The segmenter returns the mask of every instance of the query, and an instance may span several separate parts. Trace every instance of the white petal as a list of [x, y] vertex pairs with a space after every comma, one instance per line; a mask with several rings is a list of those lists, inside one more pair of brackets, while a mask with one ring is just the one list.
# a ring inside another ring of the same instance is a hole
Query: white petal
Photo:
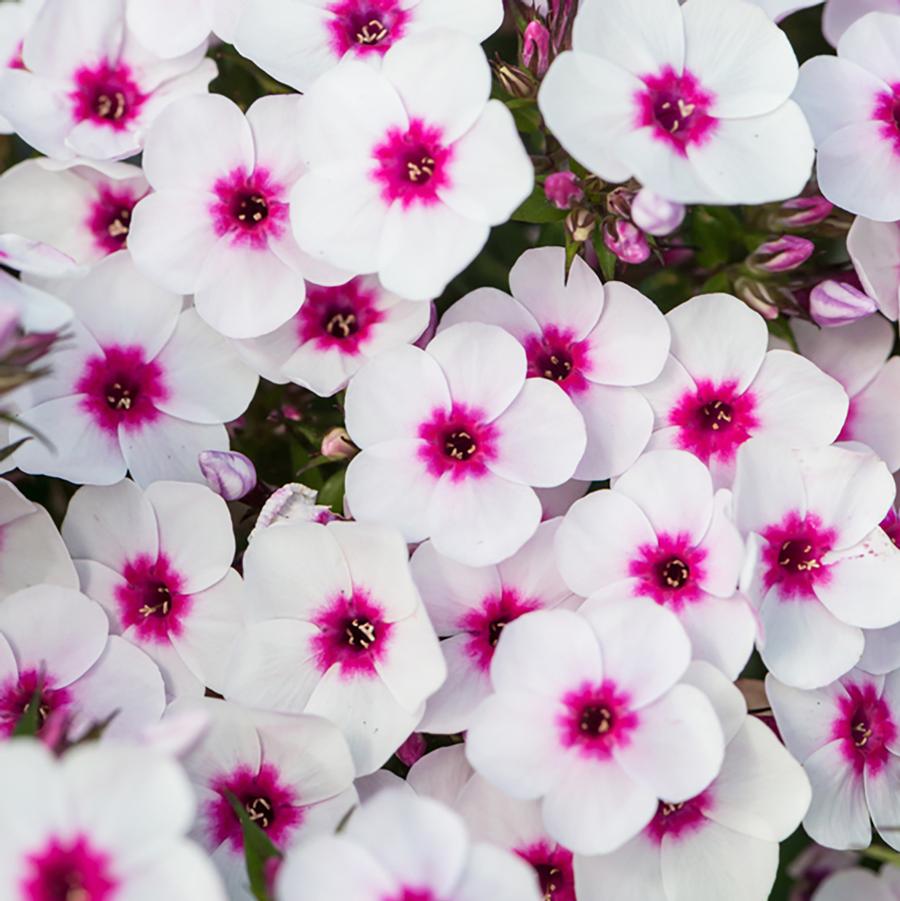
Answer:
[[900, 821], [900, 767], [900, 758], [891, 753], [887, 757], [884, 766], [876, 772], [868, 769], [864, 774], [865, 796], [876, 829], [885, 842], [895, 850], [900, 842], [897, 825]]
[[574, 859], [574, 871], [578, 900], [583, 901], [671, 901], [665, 892], [662, 881], [660, 845], [642, 833], [613, 853], [594, 856], [576, 855]]
[[[900, 362], [891, 358], [870, 384], [853, 399], [847, 437], [861, 441], [873, 449], [892, 472], [900, 468], [900, 423], [894, 415], [896, 398], [900, 392]], [[878, 322], [884, 322], [877, 317], [868, 317]]]
[[524, 861], [515, 855], [506, 853], [493, 845], [480, 843], [473, 846], [469, 854], [467, 865], [462, 879], [453, 892], [454, 901], [479, 901], [486, 897], [499, 901], [539, 901], [540, 895], [534, 870]]
[[[900, 230], [895, 223], [882, 223], [859, 217], [854, 221], [847, 238], [847, 249], [865, 291], [877, 301], [880, 310], [888, 319], [896, 321], [898, 317], [898, 285], [897, 270], [900, 265]], [[862, 322], [877, 321], [876, 317], [869, 317]], [[850, 395], [857, 393], [848, 387]], [[893, 331], [889, 335], [893, 340]]]
[[780, 522], [788, 514], [794, 512], [802, 516], [807, 512], [807, 502], [803, 476], [799, 462], [783, 445], [759, 439], [751, 439], [738, 450], [733, 507], [737, 526], [745, 536], [752, 532], [763, 533], [768, 526]]

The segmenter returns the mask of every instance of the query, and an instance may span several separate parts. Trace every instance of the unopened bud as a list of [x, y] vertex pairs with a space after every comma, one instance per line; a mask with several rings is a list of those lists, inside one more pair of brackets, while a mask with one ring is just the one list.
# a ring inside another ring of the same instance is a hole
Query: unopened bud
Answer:
[[492, 66], [496, 78], [503, 90], [514, 98], [535, 98], [537, 89], [537, 84], [532, 74], [527, 70], [496, 60]]
[[238, 452], [210, 451], [202, 451], [199, 456], [199, 465], [206, 482], [212, 490], [228, 501], [237, 500], [247, 495], [257, 485], [257, 474], [253, 463], [248, 457]]
[[557, 208], [561, 210], [570, 209], [576, 203], [580, 202], [584, 198], [584, 193], [576, 176], [571, 172], [566, 171], [553, 173], [547, 177], [544, 183], [544, 190], [547, 200]]
[[877, 309], [877, 304], [872, 298], [848, 282], [833, 280], [825, 280], [811, 290], [809, 299], [810, 315], [814, 322], [823, 327], [839, 327], [873, 314]]
[[833, 205], [823, 197], [817, 195], [809, 197], [797, 197], [782, 203], [780, 211], [775, 221], [782, 227], [789, 228], [800, 228], [818, 224], [826, 220], [830, 216], [834, 209]]
[[617, 219], [608, 224], [604, 229], [603, 240], [606, 247], [621, 261], [629, 264], [637, 265], [647, 261], [651, 253], [649, 244], [643, 232], [632, 223], [625, 220]]
[[407, 739], [396, 751], [396, 755], [403, 764], [410, 767], [417, 762], [420, 758], [424, 756], [427, 749], [427, 744], [422, 734], [414, 732]]
[[739, 278], [735, 283], [735, 293], [745, 304], [768, 320], [776, 320], [780, 314], [780, 308], [778, 303], [779, 293], [771, 291], [769, 287], [755, 280], [746, 278]]
[[565, 221], [566, 229], [572, 240], [578, 243], [583, 243], [589, 240], [596, 226], [596, 215], [588, 210], [582, 208], [578, 208], [569, 213]]
[[624, 188], [619, 187], [611, 191], [607, 196], [606, 201], [607, 209], [615, 216], [622, 219], [631, 219], [631, 209], [634, 192]]
[[358, 450], [351, 440], [345, 429], [341, 428], [334, 428], [324, 436], [321, 446], [321, 452], [323, 456], [341, 459], [349, 459], [357, 454]]
[[634, 224], [644, 232], [654, 236], [664, 236], [670, 234], [680, 227], [686, 215], [685, 205], [670, 201], [658, 195], [646, 188], [642, 188], [633, 199], [631, 207], [631, 217]]
[[772, 273], [779, 273], [789, 271], [797, 268], [807, 261], [815, 251], [815, 245], [808, 239], [791, 235], [787, 235], [762, 243], [748, 260], [748, 264], [755, 269]]
[[531, 70], [539, 78], [545, 74], [549, 66], [550, 42], [550, 33], [544, 24], [539, 21], [535, 20], [528, 24], [523, 34], [522, 61], [523, 65]]

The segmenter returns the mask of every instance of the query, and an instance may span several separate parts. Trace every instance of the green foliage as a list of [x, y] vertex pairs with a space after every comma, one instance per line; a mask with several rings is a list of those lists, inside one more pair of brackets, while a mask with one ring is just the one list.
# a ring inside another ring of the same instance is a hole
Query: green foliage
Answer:
[[237, 797], [231, 792], [226, 790], [225, 795], [241, 825], [245, 856], [245, 863], [251, 891], [257, 901], [272, 901], [267, 887], [265, 875], [267, 863], [274, 858], [281, 858], [282, 854], [265, 833], [250, 817], [248, 813]]

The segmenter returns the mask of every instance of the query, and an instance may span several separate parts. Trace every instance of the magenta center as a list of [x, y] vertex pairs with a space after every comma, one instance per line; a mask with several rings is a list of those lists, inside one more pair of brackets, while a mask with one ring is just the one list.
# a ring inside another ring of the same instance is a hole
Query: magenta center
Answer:
[[286, 230], [289, 211], [285, 188], [273, 178], [267, 169], [260, 167], [250, 174], [239, 167], [213, 184], [212, 192], [216, 199], [210, 208], [214, 229], [219, 236], [229, 235], [234, 243], [261, 249], [267, 248], [270, 240], [281, 238]]
[[363, 56], [371, 54], [383, 55], [396, 41], [404, 36], [411, 14], [401, 7], [400, 0], [339, 0], [326, 7], [332, 16], [328, 24], [331, 40], [331, 46], [336, 55], [342, 56], [351, 50]]
[[332, 287], [309, 286], [304, 303], [297, 314], [297, 334], [301, 345], [313, 340], [320, 350], [336, 349], [344, 354], [355, 356], [359, 354], [363, 345], [371, 338], [374, 328], [385, 320], [385, 313], [377, 307], [377, 295], [374, 289], [366, 287], [361, 279], [355, 279], [342, 286]]
[[684, 802], [676, 803], [660, 801], [656, 813], [647, 828], [646, 833], [655, 842], [660, 843], [664, 837], [673, 838], [694, 833], [706, 823], [706, 818], [703, 811], [709, 806], [710, 798], [706, 792]]
[[877, 95], [873, 112], [873, 120], [883, 123], [880, 130], [884, 139], [891, 143], [896, 153], [900, 154], [900, 83], [891, 84], [891, 89]]
[[133, 627], [142, 640], [153, 643], [166, 643], [171, 635], [180, 636], [192, 604], [191, 597], [182, 591], [183, 579], [172, 567], [167, 557], [161, 553], [155, 560], [148, 555], [142, 555], [126, 563], [122, 570], [123, 582], [118, 585], [115, 592], [123, 628]]
[[629, 563], [629, 574], [639, 580], [635, 594], [652, 598], [657, 604], [669, 606], [676, 611], [681, 610], [685, 604], [700, 600], [703, 594], [699, 583], [705, 576], [704, 562], [707, 555], [706, 550], [692, 545], [690, 537], [686, 532], [673, 536], [663, 533], [657, 536], [657, 545], [646, 544], [639, 546], [636, 557]]
[[374, 165], [371, 176], [379, 183], [383, 200], [390, 205], [399, 200], [404, 209], [417, 205], [431, 206], [439, 202], [438, 191], [450, 185], [448, 169], [453, 149], [444, 145], [442, 130], [436, 126], [430, 126], [419, 119], [412, 119], [406, 131], [393, 127], [373, 151]]
[[367, 592], [356, 587], [350, 596], [342, 593], [325, 605], [314, 617], [312, 621], [320, 630], [313, 640], [318, 668], [323, 673], [336, 663], [344, 675], [375, 675], [375, 663], [385, 658], [393, 625], [385, 621], [383, 609], [370, 599]]
[[588, 344], [584, 341], [578, 341], [571, 330], [554, 326], [546, 326], [541, 335], [531, 335], [526, 338], [524, 345], [528, 361], [528, 376], [533, 377], [541, 377], [557, 383], [570, 395], [579, 394], [587, 389], [588, 382], [584, 375], [591, 369]]
[[477, 608], [468, 612], [459, 622], [459, 628], [470, 635], [466, 645], [466, 654], [482, 672], [487, 672], [495, 650], [505, 627], [510, 623], [524, 614], [541, 608], [541, 602], [530, 598], [522, 598], [514, 588], [503, 588], [500, 594], [486, 597]]
[[641, 77], [645, 87], [635, 98], [638, 106], [638, 126], [653, 128], [655, 139], [665, 142], [681, 156], [686, 156], [689, 146], [703, 144], [716, 128], [717, 120], [709, 115], [715, 96], [703, 88], [695, 76], [686, 70], [680, 75], [667, 65], [660, 73]]
[[576, 901], [572, 852], [559, 845], [552, 845], [546, 841], [542, 841], [520, 849], [515, 849], [515, 853], [533, 867], [538, 878], [543, 901]]
[[107, 254], [113, 253], [125, 247], [130, 229], [132, 212], [139, 198], [127, 189], [115, 190], [109, 187], [102, 187], [91, 207], [87, 220], [87, 226], [93, 237], [95, 245], [103, 252]]
[[629, 697], [610, 680], [605, 680], [599, 684], [585, 683], [577, 689], [566, 694], [561, 700], [563, 711], [556, 717], [563, 746], [577, 748], [583, 757], [608, 759], [615, 747], [628, 744], [631, 736], [639, 721], [636, 713], [629, 708]]
[[94, 67], [83, 66], [74, 74], [75, 88], [69, 95], [73, 105], [73, 114], [77, 121], [90, 121], [97, 125], [110, 128], [116, 131], [123, 131], [136, 117], [149, 97], [141, 91], [128, 66], [118, 62], [105, 61]]
[[832, 726], [832, 738], [842, 740], [842, 753], [858, 774], [868, 771], [874, 775], [881, 771], [888, 758], [888, 744], [895, 740], [897, 732], [889, 707], [872, 683], [856, 684], [851, 683], [844, 686], [847, 695], [839, 698], [840, 713]]
[[786, 515], [780, 524], [767, 527], [761, 535], [767, 542], [763, 549], [763, 561], [765, 568], [763, 580], [766, 590], [779, 585], [782, 597], [793, 599], [815, 597], [814, 586], [830, 579], [829, 565], [823, 562], [823, 558], [833, 547], [836, 536], [833, 530], [825, 528], [815, 514], [801, 515], [795, 511]]
[[109, 857], [92, 846], [91, 842], [83, 835], [73, 840], [52, 839], [44, 849], [26, 857], [27, 873], [21, 884], [22, 896], [29, 901], [112, 901], [118, 893], [118, 883], [114, 876]]
[[68, 709], [72, 702], [69, 692], [64, 688], [53, 688], [54, 678], [35, 669], [26, 669], [19, 674], [18, 678], [8, 680], [0, 689], [0, 735], [9, 736], [36, 696], [38, 705], [37, 710], [37, 723], [39, 732], [51, 714]]
[[487, 473], [487, 463], [495, 459], [497, 455], [498, 430], [494, 424], [485, 422], [483, 411], [460, 404], [453, 404], [450, 410], [437, 409], [433, 411], [431, 419], [420, 425], [418, 433], [423, 442], [419, 451], [419, 457], [425, 464], [429, 473], [437, 479], [448, 473], [454, 482], [471, 477], [481, 477]]

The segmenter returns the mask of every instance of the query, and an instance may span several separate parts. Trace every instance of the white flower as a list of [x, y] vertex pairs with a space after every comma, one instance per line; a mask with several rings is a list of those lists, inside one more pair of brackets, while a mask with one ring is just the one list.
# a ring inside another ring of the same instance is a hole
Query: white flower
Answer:
[[277, 897], [283, 901], [385, 901], [426, 901], [435, 897], [445, 901], [472, 901], [489, 897], [494, 901], [539, 901], [540, 896], [533, 872], [520, 859], [489, 844], [471, 842], [462, 819], [443, 805], [429, 798], [415, 797], [402, 790], [383, 790], [353, 814], [340, 836], [312, 839], [289, 852], [277, 877]]
[[37, 18], [27, 33], [22, 50], [23, 69], [4, 69], [0, 75], [0, 111], [24, 140], [48, 156], [63, 160], [81, 157], [92, 159], [124, 159], [140, 152], [148, 126], [165, 106], [180, 95], [205, 93], [217, 70], [212, 60], [204, 59], [205, 47], [165, 62], [141, 47], [125, 25], [125, 0], [46, 0]]
[[112, 747], [90, 744], [74, 749], [59, 761], [35, 741], [20, 740], [0, 746], [0, 792], [6, 800], [0, 811], [0, 882], [9, 901], [33, 901], [39, 899], [165, 898], [169, 901], [226, 901], [226, 893], [210, 860], [185, 837], [194, 817], [195, 802], [188, 780], [175, 762], [153, 751], [125, 746]]
[[490, 668], [494, 693], [478, 707], [467, 735], [467, 758], [483, 777], [507, 793], [522, 800], [542, 799], [543, 823], [550, 836], [576, 853], [606, 853], [621, 847], [652, 822], [660, 796], [677, 803], [689, 800], [706, 788], [719, 771], [723, 756], [723, 734], [712, 705], [699, 689], [679, 683], [690, 662], [690, 642], [674, 614], [646, 599], [637, 598], [598, 606], [583, 615], [564, 610], [529, 612], [505, 628]]
[[508, 275], [513, 297], [492, 288], [477, 289], [452, 305], [442, 319], [441, 330], [460, 322], [479, 322], [504, 327], [526, 350], [529, 376], [544, 378], [560, 385], [584, 417], [589, 443], [575, 474], [578, 479], [601, 480], [618, 475], [635, 461], [649, 441], [653, 414], [647, 402], [633, 386], [646, 384], [658, 377], [666, 361], [670, 343], [667, 323], [656, 306], [633, 288], [617, 281], [604, 284], [583, 260], [577, 256], [566, 279], [566, 253], [563, 247], [547, 247], [525, 251]]
[[314, 523], [277, 524], [257, 532], [244, 557], [247, 615], [250, 622], [228, 666], [224, 696], [249, 706], [289, 713], [310, 712], [333, 722], [344, 732], [360, 775], [379, 768], [414, 730], [423, 714], [425, 700], [443, 684], [447, 672], [433, 629], [409, 573], [407, 548], [398, 534], [388, 529], [355, 523], [331, 522], [327, 526]]
[[761, 203], [799, 195], [810, 175], [814, 147], [802, 112], [789, 98], [797, 81], [797, 62], [787, 37], [757, 8], [740, 0], [690, 0], [683, 7], [675, 0], [589, 0], [583, 3], [575, 20], [572, 51], [561, 54], [551, 66], [539, 93], [539, 104], [548, 125], [571, 155], [605, 180], [621, 182], [633, 176], [657, 194], [680, 203]]
[[881, 13], [871, 13], [853, 24], [838, 41], [838, 56], [818, 56], [803, 64], [795, 96], [810, 122], [817, 148], [817, 174], [819, 187], [826, 198], [844, 209], [878, 221], [893, 221], [900, 218], [900, 125], [895, 111], [900, 107], [900, 93], [895, 89], [900, 80], [900, 54], [895, 49], [900, 37], [900, 17]]
[[879, 309], [889, 320], [897, 321], [900, 302], [900, 226], [894, 222], [878, 222], [857, 216], [847, 236], [847, 249], [861, 283], [867, 294], [876, 301]]
[[420, 545], [411, 559], [412, 574], [438, 635], [445, 638], [441, 645], [448, 669], [447, 681], [427, 702], [425, 717], [419, 727], [424, 732], [453, 733], [465, 730], [477, 705], [491, 693], [489, 670], [494, 651], [506, 626], [524, 613], [564, 605], [571, 608], [581, 602], [563, 582], [554, 559], [552, 544], [561, 520], [556, 519], [541, 524], [534, 535], [517, 553], [495, 566], [468, 567], [440, 554], [429, 541]]
[[301, 177], [291, 196], [291, 215], [297, 240], [305, 251], [334, 265], [358, 273], [378, 273], [385, 288], [411, 300], [429, 300], [441, 294], [447, 283], [470, 263], [486, 243], [491, 226], [504, 223], [531, 192], [534, 172], [508, 109], [499, 101], [489, 100], [491, 81], [489, 64], [475, 40], [436, 28], [388, 50], [380, 71], [360, 61], [345, 60], [320, 78], [307, 94], [300, 139], [309, 171]]
[[362, 452], [351, 460], [347, 474], [347, 503], [356, 519], [390, 524], [400, 529], [409, 543], [431, 538], [437, 551], [473, 567], [494, 564], [516, 552], [534, 533], [541, 518], [541, 507], [532, 487], [554, 487], [571, 478], [585, 448], [585, 429], [581, 415], [560, 387], [550, 380], [527, 378], [527, 357], [521, 345], [502, 328], [465, 322], [441, 332], [424, 351], [410, 346], [388, 351], [364, 366], [351, 382], [346, 397], [346, 429]]
[[[23, 67], [22, 52], [24, 37], [45, 0], [16, 0], [0, 4], [0, 80], [2, 80], [2, 72], [6, 67], [19, 69]], [[4, 117], [0, 115], [0, 134], [11, 134], [14, 130], [12, 126]]]
[[[31, 384], [19, 415], [22, 422], [40, 431], [52, 444], [31, 440], [15, 453], [15, 463], [26, 472], [58, 476], [80, 484], [112, 484], [121, 480], [128, 469], [141, 485], [163, 478], [204, 482], [196, 457], [207, 449], [228, 450], [228, 437], [223, 424], [241, 415], [251, 401], [258, 379], [242, 364], [234, 348], [202, 322], [194, 309], [182, 310], [182, 298], [148, 283], [135, 269], [128, 254], [113, 254], [97, 264], [85, 277], [57, 284], [55, 289], [76, 311], [68, 339], [57, 344], [47, 359], [53, 372]], [[29, 434], [24, 426], [14, 425], [9, 436], [14, 441]]]
[[110, 620], [112, 631], [144, 650], [162, 669], [170, 696], [202, 695], [205, 686], [221, 693], [225, 684], [227, 659], [243, 623], [241, 578], [230, 568], [236, 548], [227, 504], [206, 486], [180, 482], [156, 482], [144, 491], [129, 479], [110, 487], [83, 487], [71, 498], [62, 531], [78, 571], [82, 591], [102, 605]]
[[833, 447], [794, 452], [776, 443], [753, 439], [740, 450], [734, 493], [734, 519], [748, 543], [748, 558], [741, 585], [757, 608], [761, 624], [760, 653], [769, 670], [781, 681], [799, 688], [816, 688], [835, 680], [856, 665], [863, 651], [863, 629], [880, 629], [900, 622], [900, 552], [878, 525], [889, 511], [895, 494], [894, 482], [886, 466], [871, 453]]
[[267, 0], [264, 4], [248, 4], [237, 25], [234, 43], [239, 51], [277, 79], [303, 92], [307, 91], [317, 78], [344, 58], [352, 58], [377, 67], [389, 49], [430, 28], [441, 27], [456, 30], [480, 42], [497, 30], [503, 19], [503, 0], [402, 0]]
[[837, 46], [841, 38], [848, 28], [865, 15], [872, 12], [896, 13], [898, 8], [895, 0], [826, 0], [822, 23], [824, 35], [833, 46]]
[[870, 870], [857, 868], [842, 871], [831, 876], [822, 883], [814, 896], [815, 901], [846, 901], [853, 898], [864, 898], [868, 901], [900, 901], [900, 867], [885, 864], [877, 875]]
[[200, 46], [205, 46], [211, 31], [226, 41], [232, 42], [236, 26], [246, 0], [126, 0], [126, 11], [128, 27], [142, 45], [162, 58], [168, 59], [186, 54]]

